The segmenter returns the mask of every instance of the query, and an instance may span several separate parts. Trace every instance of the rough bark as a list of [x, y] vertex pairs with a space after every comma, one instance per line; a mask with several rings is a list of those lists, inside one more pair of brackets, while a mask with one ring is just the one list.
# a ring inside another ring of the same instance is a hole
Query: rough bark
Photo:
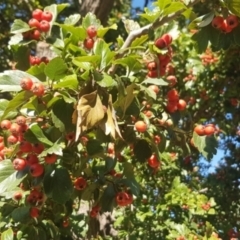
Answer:
[[79, 10], [81, 16], [85, 16], [88, 12], [90, 12], [94, 13], [104, 26], [105, 25], [106, 25], [109, 15], [110, 12], [113, 7], [114, 3], [115, 0], [79, 0], [79, 5], [80, 3]]

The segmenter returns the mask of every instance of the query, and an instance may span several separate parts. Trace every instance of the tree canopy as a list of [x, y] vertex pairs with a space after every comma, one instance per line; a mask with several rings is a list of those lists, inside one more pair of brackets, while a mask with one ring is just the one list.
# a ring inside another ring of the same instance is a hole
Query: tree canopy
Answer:
[[[31, 239], [154, 239], [193, 240], [238, 239], [240, 228], [239, 186], [240, 134], [240, 70], [239, 65], [240, 37], [240, 6], [238, 1], [160, 0], [154, 1], [151, 8], [137, 9], [138, 15], [131, 11], [130, 2], [113, 1], [111, 6], [108, 1], [88, 1], [56, 4], [47, 0], [32, 3], [11, 1], [1, 5], [0, 20], [3, 27], [0, 32], [1, 50], [0, 97], [0, 214], [0, 240]], [[219, 148], [226, 152], [212, 173], [208, 169]]]

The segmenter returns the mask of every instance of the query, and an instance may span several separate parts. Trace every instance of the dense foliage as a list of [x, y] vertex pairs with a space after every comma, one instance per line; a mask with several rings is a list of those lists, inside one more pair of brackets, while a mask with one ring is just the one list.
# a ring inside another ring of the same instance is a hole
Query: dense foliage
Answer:
[[[153, 3], [153, 9], [145, 9], [135, 21], [118, 16], [110, 19], [107, 27], [103, 26], [93, 13], [89, 13], [82, 18], [77, 12], [66, 17], [68, 4], [52, 4], [43, 9], [33, 8], [32, 13], [14, 20], [10, 30], [11, 38], [7, 43], [5, 63], [11, 62], [12, 69], [6, 69], [0, 75], [0, 90], [4, 93], [0, 103], [1, 130], [0, 135], [0, 214], [1, 240], [20, 239], [172, 239], [180, 240], [213, 239], [238, 239], [240, 230], [239, 185], [238, 177], [239, 173], [240, 98], [238, 93], [240, 88], [239, 65], [240, 8], [237, 1], [212, 2], [159, 0]], [[209, 174], [201, 159], [211, 162], [219, 147], [227, 152], [214, 173]], [[107, 211], [112, 213], [113, 223], [103, 223], [102, 217]], [[38, 43], [47, 46], [48, 52], [35, 52]]]

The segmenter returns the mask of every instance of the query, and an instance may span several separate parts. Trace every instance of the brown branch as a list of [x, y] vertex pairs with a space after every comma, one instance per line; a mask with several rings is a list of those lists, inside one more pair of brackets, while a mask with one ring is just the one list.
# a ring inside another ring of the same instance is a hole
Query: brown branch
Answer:
[[[120, 53], [117, 55], [116, 59], [121, 58], [124, 54], [124, 50], [126, 50], [136, 38], [146, 34], [151, 30], [157, 29], [158, 28], [166, 23], [171, 21], [175, 19], [183, 13], [186, 9], [182, 9], [180, 10], [161, 19], [162, 18], [157, 19], [156, 21], [141, 28], [131, 31], [125, 41], [120, 50]], [[201, 1], [199, 0], [192, 0], [188, 5], [187, 7], [189, 8]], [[116, 66], [115, 64], [109, 72], [113, 74], [116, 70]]]

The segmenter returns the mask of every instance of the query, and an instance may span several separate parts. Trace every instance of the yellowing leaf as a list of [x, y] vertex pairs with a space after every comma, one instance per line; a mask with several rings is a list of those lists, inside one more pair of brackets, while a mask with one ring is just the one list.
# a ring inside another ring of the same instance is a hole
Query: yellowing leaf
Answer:
[[77, 121], [76, 140], [77, 140], [82, 131], [84, 131], [93, 127], [96, 125], [104, 118], [105, 114], [101, 100], [99, 96], [96, 91], [95, 91], [88, 94], [82, 95], [78, 103], [77, 108]]

